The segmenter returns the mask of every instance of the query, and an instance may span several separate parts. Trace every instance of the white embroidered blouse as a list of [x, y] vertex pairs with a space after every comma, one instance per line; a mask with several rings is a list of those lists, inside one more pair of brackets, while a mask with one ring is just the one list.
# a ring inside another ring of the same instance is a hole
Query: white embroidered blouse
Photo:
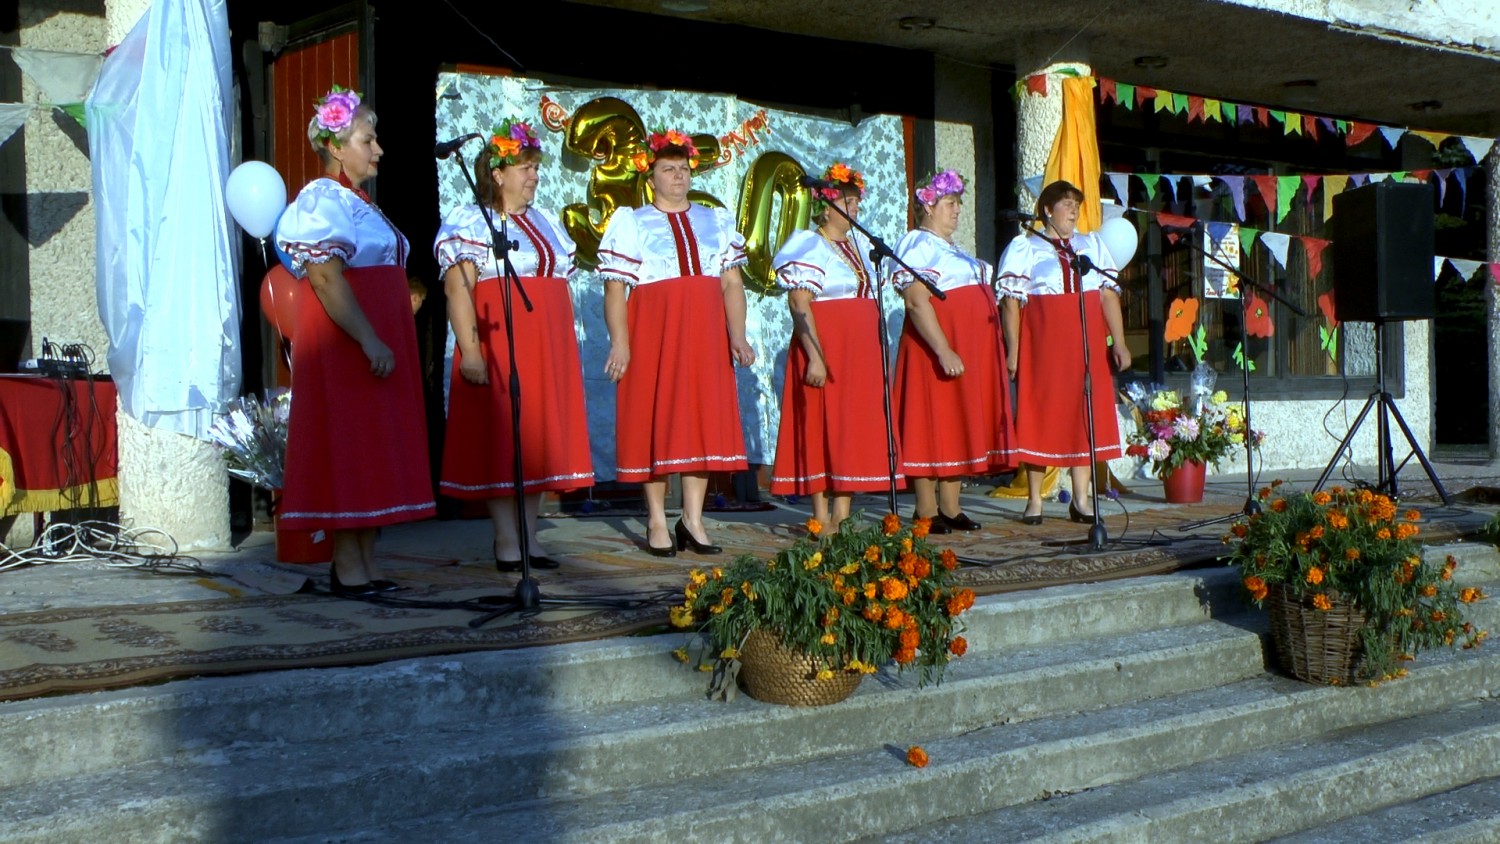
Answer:
[[352, 268], [391, 265], [404, 267], [408, 250], [408, 241], [375, 206], [331, 178], [319, 178], [307, 184], [283, 213], [275, 231], [276, 244], [292, 258], [294, 275], [306, 276], [306, 264], [325, 262], [336, 257]]
[[[1001, 295], [1019, 299], [1023, 305], [1031, 295], [1051, 295], [1078, 292], [1080, 282], [1084, 291], [1106, 289], [1119, 293], [1119, 285], [1093, 269], [1085, 273], [1080, 281], [1066, 252], [1052, 241], [1034, 233], [1022, 233], [1008, 244], [1001, 257], [997, 282]], [[1096, 233], [1077, 234], [1065, 241], [1077, 254], [1088, 257], [1094, 266], [1112, 272], [1116, 269], [1115, 262]]]
[[719, 276], [728, 270], [746, 264], [745, 239], [736, 229], [730, 211], [692, 203], [687, 211], [665, 212], [651, 205], [633, 209], [621, 207], [614, 212], [598, 247], [598, 270], [605, 280], [624, 282], [631, 287], [689, 276]]
[[[928, 230], [919, 228], [909, 231], [896, 246], [895, 253], [906, 263], [941, 290], [946, 291], [969, 285], [987, 285], [991, 283], [993, 272], [990, 264], [967, 254], [958, 246], [947, 241]], [[911, 274], [891, 261], [893, 282], [898, 290], [904, 290], [917, 280]]]
[[[545, 277], [568, 278], [575, 272], [576, 246], [557, 219], [541, 209], [533, 207], [521, 214], [510, 214], [506, 234], [518, 246], [509, 254], [517, 275], [524, 277]], [[466, 261], [475, 265], [478, 279], [496, 278], [500, 275], [491, 246], [491, 233], [479, 205], [469, 204], [452, 209], [444, 219], [435, 239], [434, 251], [441, 275], [454, 265]], [[502, 224], [496, 211], [495, 224], [497, 228]]]
[[791, 234], [773, 259], [776, 283], [786, 290], [801, 289], [810, 290], [819, 301], [873, 297], [873, 283], [876, 271], [868, 258], [869, 244], [856, 232], [850, 232], [847, 241], [830, 241], [813, 230], [800, 230]]

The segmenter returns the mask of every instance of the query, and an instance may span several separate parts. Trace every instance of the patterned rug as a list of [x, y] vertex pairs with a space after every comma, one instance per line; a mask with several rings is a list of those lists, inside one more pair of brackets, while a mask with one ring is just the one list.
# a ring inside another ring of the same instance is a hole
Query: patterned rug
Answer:
[[[717, 559], [688, 554], [665, 560], [643, 554], [640, 521], [618, 515], [599, 518], [557, 518], [542, 537], [564, 568], [539, 574], [545, 598], [628, 596], [659, 599], [628, 609], [543, 608], [543, 612], [505, 615], [476, 628], [477, 610], [442, 606], [446, 603], [512, 596], [517, 576], [500, 574], [471, 552], [487, 538], [488, 524], [436, 522], [415, 526], [381, 555], [387, 573], [412, 587], [399, 598], [375, 603], [335, 598], [325, 594], [247, 595], [230, 580], [218, 581], [219, 599], [42, 611], [0, 616], [0, 700], [128, 686], [180, 677], [319, 666], [343, 666], [449, 653], [550, 644], [625, 635], [665, 624], [666, 605], [678, 594], [688, 569]], [[1112, 544], [1097, 555], [1056, 544], [1086, 539], [1088, 526], [1053, 517], [1036, 527], [1021, 525], [1012, 514], [971, 510], [987, 527], [977, 533], [933, 538], [939, 547], [952, 547], [963, 561], [958, 580], [982, 594], [1161, 573], [1214, 560], [1223, 550], [1224, 523], [1184, 532], [1183, 523], [1229, 515], [1220, 503], [1133, 510], [1127, 518], [1117, 507], [1106, 508], [1108, 532], [1113, 540], [1172, 539], [1165, 545]], [[714, 538], [729, 554], [763, 555], [787, 545], [805, 529], [790, 511], [784, 525], [711, 520]], [[1485, 515], [1433, 506], [1423, 524], [1423, 539], [1438, 542], [1475, 532]], [[282, 567], [312, 577], [313, 584], [326, 588], [326, 567]]]

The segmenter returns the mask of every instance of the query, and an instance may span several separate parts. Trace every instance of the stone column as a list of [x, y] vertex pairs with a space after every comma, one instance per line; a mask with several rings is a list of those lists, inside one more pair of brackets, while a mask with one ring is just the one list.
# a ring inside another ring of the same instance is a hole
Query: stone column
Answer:
[[[1054, 139], [1062, 123], [1063, 107], [1061, 77], [1054, 75], [1059, 71], [1066, 70], [1086, 76], [1093, 74], [1084, 54], [1076, 54], [1065, 61], [1039, 59], [1035, 63], [1019, 62], [1017, 69], [1018, 84], [1023, 88], [1017, 104], [1017, 182], [1020, 186], [1018, 200], [1020, 210], [1029, 210], [1035, 203], [1038, 195], [1024, 187], [1025, 179], [1043, 174]], [[1036, 73], [1048, 73], [1046, 97], [1028, 93], [1024, 89], [1025, 78]], [[1094, 186], [1080, 186], [1086, 190], [1098, 189]]]
[[[121, 411], [117, 415], [119, 434], [119, 458], [121, 519], [128, 526], [157, 528], [172, 536], [184, 550], [230, 548], [228, 478], [218, 452], [207, 442], [172, 432], [150, 428]], [[150, 0], [112, 0], [105, 5], [105, 28], [110, 46], [120, 43], [151, 6]], [[90, 266], [95, 252], [92, 240], [87, 247]], [[91, 298], [88, 313], [97, 314], [97, 306]], [[93, 272], [86, 274], [92, 286]]]

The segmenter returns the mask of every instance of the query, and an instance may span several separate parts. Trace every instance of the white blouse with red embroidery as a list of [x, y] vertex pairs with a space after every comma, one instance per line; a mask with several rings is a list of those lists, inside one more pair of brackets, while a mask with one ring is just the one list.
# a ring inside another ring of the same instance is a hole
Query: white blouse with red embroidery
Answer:
[[[902, 239], [894, 251], [906, 264], [941, 290], [948, 291], [971, 285], [987, 285], [991, 283], [992, 269], [989, 263], [971, 256], [960, 247], [925, 229], [910, 230]], [[903, 291], [917, 280], [911, 274], [893, 262], [887, 262], [896, 288]]]
[[[1008, 244], [1001, 257], [997, 282], [1001, 296], [1015, 298], [1024, 303], [1030, 295], [1050, 295], [1079, 292], [1080, 280], [1066, 251], [1055, 242], [1034, 233], [1020, 234]], [[1079, 255], [1087, 256], [1095, 267], [1113, 272], [1118, 268], [1096, 233], [1078, 234], [1063, 242]], [[1096, 270], [1083, 274], [1081, 281], [1082, 290], [1107, 289], [1119, 293], [1119, 285]]]
[[684, 212], [664, 212], [652, 205], [634, 209], [619, 208], [613, 214], [598, 248], [598, 270], [606, 281], [618, 281], [633, 286], [691, 276], [719, 276], [728, 270], [746, 264], [745, 239], [736, 229], [730, 211], [693, 204]]
[[[546, 277], [569, 278], [575, 271], [576, 246], [556, 218], [541, 209], [533, 207], [524, 212], [509, 215], [506, 235], [519, 247], [511, 251], [511, 260], [518, 276], [542, 278]], [[435, 239], [434, 252], [441, 274], [460, 262], [467, 261], [475, 265], [478, 279], [496, 278], [500, 275], [491, 246], [492, 236], [480, 207], [474, 203], [452, 209], [445, 218]], [[499, 214], [495, 212], [494, 221], [497, 228], [502, 224]]]
[[773, 259], [777, 284], [786, 290], [799, 289], [810, 290], [819, 301], [873, 297], [873, 282], [876, 272], [868, 257], [869, 245], [857, 232], [850, 232], [848, 241], [830, 241], [813, 230], [801, 230], [792, 233]]
[[332, 179], [320, 177], [304, 186], [292, 203], [288, 205], [277, 225], [275, 236], [277, 245], [292, 258], [294, 275], [306, 276], [306, 264], [326, 262], [337, 257], [351, 268], [394, 265], [404, 267], [408, 248], [407, 241], [374, 205]]

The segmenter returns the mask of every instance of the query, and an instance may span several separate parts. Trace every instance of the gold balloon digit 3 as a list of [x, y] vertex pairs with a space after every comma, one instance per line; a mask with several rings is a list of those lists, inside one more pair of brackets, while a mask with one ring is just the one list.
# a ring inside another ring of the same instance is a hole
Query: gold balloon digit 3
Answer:
[[638, 207], [645, 202], [645, 179], [632, 168], [631, 160], [634, 155], [645, 150], [646, 131], [636, 110], [621, 99], [603, 96], [579, 107], [572, 115], [565, 143], [565, 150], [597, 162], [591, 172], [586, 203], [569, 204], [563, 209], [562, 222], [577, 246], [577, 259], [580, 266], [590, 268], [597, 266], [597, 247], [612, 214], [618, 207]]

